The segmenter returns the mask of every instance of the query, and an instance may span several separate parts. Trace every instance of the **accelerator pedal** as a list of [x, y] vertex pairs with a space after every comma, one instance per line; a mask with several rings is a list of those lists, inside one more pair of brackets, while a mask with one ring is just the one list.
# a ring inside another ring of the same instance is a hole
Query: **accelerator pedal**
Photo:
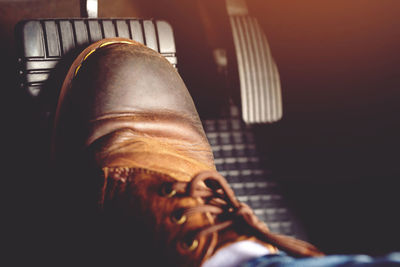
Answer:
[[245, 0], [226, 0], [226, 5], [232, 30], [234, 42], [238, 65], [240, 84], [242, 111], [242, 116], [244, 121], [249, 124], [262, 123], [272, 123], [282, 119], [282, 102], [280, 78], [276, 64], [271, 54], [267, 39], [260, 26], [256, 18], [249, 15], [248, 9]]

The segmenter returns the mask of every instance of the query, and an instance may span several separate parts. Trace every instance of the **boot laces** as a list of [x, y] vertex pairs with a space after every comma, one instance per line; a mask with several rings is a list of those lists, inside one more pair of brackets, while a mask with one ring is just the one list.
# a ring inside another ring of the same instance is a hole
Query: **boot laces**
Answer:
[[170, 196], [176, 195], [187, 196], [203, 199], [202, 204], [181, 210], [175, 215], [176, 220], [179, 224], [184, 223], [189, 216], [198, 213], [206, 213], [211, 215], [214, 222], [199, 230], [193, 237], [188, 246], [190, 249], [196, 249], [200, 238], [223, 230], [239, 222], [244, 222], [248, 227], [253, 235], [262, 241], [275, 246], [295, 256], [321, 256], [324, 254], [312, 245], [306, 242], [286, 236], [271, 233], [266, 224], [258, 219], [249, 206], [237, 200], [233, 191], [230, 187], [225, 178], [215, 171], [204, 171], [197, 175], [189, 182], [175, 182], [169, 186], [168, 192]]

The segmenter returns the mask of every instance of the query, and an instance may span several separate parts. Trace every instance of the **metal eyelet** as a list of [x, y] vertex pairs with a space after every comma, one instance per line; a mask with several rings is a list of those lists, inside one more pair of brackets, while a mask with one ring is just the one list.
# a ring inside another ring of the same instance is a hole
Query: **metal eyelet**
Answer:
[[187, 220], [187, 216], [182, 213], [182, 211], [177, 211], [173, 213], [171, 217], [172, 222], [173, 222], [180, 225], [181, 224], [185, 223]]
[[193, 251], [198, 247], [199, 243], [200, 242], [196, 239], [192, 239], [190, 243], [188, 242], [182, 242], [182, 246], [185, 250], [189, 251]]
[[161, 195], [165, 197], [170, 198], [174, 196], [177, 192], [172, 188], [172, 184], [171, 183], [168, 183], [164, 184], [161, 188]]

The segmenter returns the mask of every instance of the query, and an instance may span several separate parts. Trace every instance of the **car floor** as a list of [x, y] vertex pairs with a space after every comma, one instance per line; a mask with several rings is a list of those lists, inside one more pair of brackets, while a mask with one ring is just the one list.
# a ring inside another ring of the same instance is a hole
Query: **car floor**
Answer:
[[[251, 11], [258, 18], [268, 38], [281, 75], [284, 104], [284, 120], [273, 125], [255, 126], [260, 150], [271, 158], [271, 167], [289, 196], [290, 203], [303, 221], [311, 240], [329, 253], [362, 253], [381, 254], [400, 249], [400, 222], [397, 215], [400, 198], [397, 183], [400, 172], [399, 156], [400, 140], [399, 114], [400, 110], [400, 22], [397, 12], [400, 7], [399, 1], [326, 1], [309, 0], [302, 4], [279, 0], [268, 1], [268, 8], [264, 1], [252, 0], [248, 2]], [[42, 132], [45, 126], [36, 124], [30, 113], [32, 102], [19, 90], [16, 72], [17, 67], [14, 34], [14, 25], [22, 19], [80, 17], [80, 4], [78, 0], [26, 0], [12, 1], [0, 0], [1, 68], [0, 74], [2, 79], [1, 115], [3, 140], [3, 154], [5, 219], [10, 237], [10, 249], [29, 249], [40, 236], [34, 229], [43, 229], [42, 217], [49, 211], [44, 208], [50, 200], [40, 192], [53, 189], [46, 186], [50, 182], [47, 149], [43, 144], [50, 137]], [[151, 12], [154, 1], [141, 2], [126, 0], [102, 0], [99, 7], [99, 17], [157, 17], [169, 4], [162, 0], [155, 13]], [[194, 78], [203, 74], [195, 68], [205, 66], [189, 60], [193, 48], [182, 46], [178, 36], [178, 60], [182, 59], [182, 66], [193, 66], [182, 70], [189, 90]], [[206, 102], [214, 96], [206, 90], [202, 93], [192, 92]], [[177, 35], [188, 31], [178, 26], [179, 19], [172, 22]], [[169, 10], [165, 18], [172, 17], [175, 10]]]

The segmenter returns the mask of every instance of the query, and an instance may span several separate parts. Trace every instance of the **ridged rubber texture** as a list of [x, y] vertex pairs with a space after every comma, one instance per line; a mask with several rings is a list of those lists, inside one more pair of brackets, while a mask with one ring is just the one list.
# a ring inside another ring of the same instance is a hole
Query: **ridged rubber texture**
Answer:
[[173, 34], [171, 26], [166, 21], [141, 20], [135, 19], [44, 19], [42, 20], [34, 20], [24, 21], [19, 24], [17, 30], [17, 38], [20, 39], [22, 44], [19, 51], [20, 75], [21, 87], [25, 89], [31, 96], [35, 97], [39, 95], [43, 87], [44, 82], [48, 79], [51, 72], [62, 57], [76, 48], [84, 48], [92, 43], [105, 38], [120, 37], [131, 39], [144, 44], [150, 48], [162, 54], [176, 67], [176, 52]]
[[259, 25], [256, 18], [248, 16], [230, 16], [230, 20], [237, 58], [240, 82], [242, 109], [242, 114], [243, 120], [247, 123], [272, 123], [281, 119], [282, 115], [282, 104], [280, 78], [276, 64], [272, 57], [266, 37]]

